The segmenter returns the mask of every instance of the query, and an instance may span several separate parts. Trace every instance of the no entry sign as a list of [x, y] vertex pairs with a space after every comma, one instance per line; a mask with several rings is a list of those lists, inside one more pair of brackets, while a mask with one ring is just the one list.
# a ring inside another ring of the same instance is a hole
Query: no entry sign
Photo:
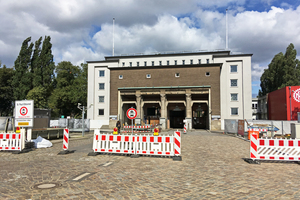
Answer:
[[128, 109], [126, 114], [129, 119], [135, 119], [137, 115], [137, 113], [136, 109], [132, 108], [130, 108]]

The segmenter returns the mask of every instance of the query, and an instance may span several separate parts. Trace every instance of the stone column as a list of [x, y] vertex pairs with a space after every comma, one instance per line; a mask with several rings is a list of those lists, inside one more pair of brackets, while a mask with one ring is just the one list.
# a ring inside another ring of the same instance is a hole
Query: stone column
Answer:
[[163, 93], [160, 94], [161, 98], [161, 111], [160, 124], [162, 124], [162, 129], [166, 129], [167, 123], [166, 124], [167, 118], [167, 112], [166, 99], [166, 95]]
[[192, 128], [192, 106], [191, 99], [191, 95], [192, 94], [188, 93], [186, 95], [186, 120], [185, 118], [187, 125], [187, 130], [191, 130]]
[[141, 124], [141, 117], [142, 119], [141, 114], [141, 95], [137, 90], [136, 95], [136, 103], [137, 113], [137, 117], [135, 119], [135, 123], [137, 124]]

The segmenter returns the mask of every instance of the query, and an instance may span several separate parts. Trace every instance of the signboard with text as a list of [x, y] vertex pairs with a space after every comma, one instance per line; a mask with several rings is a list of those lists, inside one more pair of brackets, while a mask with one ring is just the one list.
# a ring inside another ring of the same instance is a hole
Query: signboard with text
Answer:
[[33, 127], [34, 111], [34, 100], [25, 100], [21, 101], [15, 101], [15, 127]]

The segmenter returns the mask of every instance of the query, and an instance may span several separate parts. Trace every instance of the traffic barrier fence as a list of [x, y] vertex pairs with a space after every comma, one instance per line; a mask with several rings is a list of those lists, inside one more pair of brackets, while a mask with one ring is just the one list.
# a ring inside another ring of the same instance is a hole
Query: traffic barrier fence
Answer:
[[253, 160], [275, 160], [296, 161], [300, 161], [300, 140], [298, 139], [270, 139], [258, 138], [258, 134], [252, 134], [251, 136], [250, 147], [250, 158]]
[[21, 133], [7, 132], [9, 133], [1, 132], [0, 133], [0, 151], [12, 151], [10, 150], [17, 151], [22, 151], [22, 149], [24, 149], [25, 142], [24, 137], [25, 139], [25, 129], [21, 129]]
[[149, 155], [174, 156], [179, 156], [181, 153], [181, 134], [179, 131], [175, 131], [174, 134], [166, 135], [162, 136], [142, 135], [114, 135], [110, 133], [100, 133], [99, 129], [94, 130], [94, 135], [93, 148], [94, 152], [118, 153], [123, 154]]

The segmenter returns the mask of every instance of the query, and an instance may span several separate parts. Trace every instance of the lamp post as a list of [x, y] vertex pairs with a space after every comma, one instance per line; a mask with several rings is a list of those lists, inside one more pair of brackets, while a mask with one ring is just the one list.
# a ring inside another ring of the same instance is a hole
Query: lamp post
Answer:
[[80, 104], [79, 102], [77, 108], [81, 110], [82, 110], [82, 137], [84, 137], [84, 130], [85, 132], [84, 127], [84, 117], [85, 111], [93, 105], [92, 103], [88, 108], [85, 108], [85, 106], [81, 106], [81, 102]]

